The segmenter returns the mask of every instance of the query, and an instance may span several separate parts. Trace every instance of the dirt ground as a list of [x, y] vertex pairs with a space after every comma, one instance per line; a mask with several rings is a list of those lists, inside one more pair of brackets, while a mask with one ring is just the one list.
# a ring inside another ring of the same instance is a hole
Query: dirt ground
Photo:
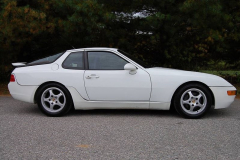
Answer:
[[0, 83], [0, 96], [4, 95], [7, 96], [5, 95], [10, 95], [9, 91], [8, 90], [7, 83]]

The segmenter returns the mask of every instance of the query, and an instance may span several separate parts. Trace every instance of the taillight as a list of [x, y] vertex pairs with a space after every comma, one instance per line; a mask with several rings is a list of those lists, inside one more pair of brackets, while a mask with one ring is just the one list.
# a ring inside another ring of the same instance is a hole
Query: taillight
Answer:
[[15, 78], [13, 74], [11, 74], [10, 81], [11, 82], [15, 82]]

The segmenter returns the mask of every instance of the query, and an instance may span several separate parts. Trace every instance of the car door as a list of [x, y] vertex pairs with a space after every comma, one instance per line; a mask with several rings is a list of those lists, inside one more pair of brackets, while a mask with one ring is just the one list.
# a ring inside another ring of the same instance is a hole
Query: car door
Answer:
[[149, 101], [150, 97], [151, 87], [151, 83], [149, 74], [145, 70], [138, 68], [136, 74], [130, 74], [128, 70], [124, 70], [124, 65], [129, 62], [114, 53], [105, 51], [98, 52], [96, 51], [92, 51], [87, 53], [88, 65], [88, 70], [85, 71], [84, 75], [85, 87], [90, 100], [95, 101], [145, 101]]

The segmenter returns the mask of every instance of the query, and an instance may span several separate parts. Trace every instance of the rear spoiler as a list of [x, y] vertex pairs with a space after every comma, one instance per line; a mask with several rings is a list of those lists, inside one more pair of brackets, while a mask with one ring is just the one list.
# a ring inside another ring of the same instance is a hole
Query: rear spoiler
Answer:
[[18, 63], [13, 63], [11, 64], [15, 67], [19, 67], [26, 66], [26, 63], [28, 62], [16, 62]]

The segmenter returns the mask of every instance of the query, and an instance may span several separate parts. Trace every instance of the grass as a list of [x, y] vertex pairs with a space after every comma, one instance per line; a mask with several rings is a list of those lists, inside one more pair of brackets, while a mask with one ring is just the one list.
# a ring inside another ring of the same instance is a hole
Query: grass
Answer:
[[232, 76], [236, 75], [240, 75], [240, 71], [230, 71], [232, 70], [226, 71], [215, 71], [205, 70], [201, 70], [201, 72], [212, 74], [220, 76], [223, 75], [228, 75]]

